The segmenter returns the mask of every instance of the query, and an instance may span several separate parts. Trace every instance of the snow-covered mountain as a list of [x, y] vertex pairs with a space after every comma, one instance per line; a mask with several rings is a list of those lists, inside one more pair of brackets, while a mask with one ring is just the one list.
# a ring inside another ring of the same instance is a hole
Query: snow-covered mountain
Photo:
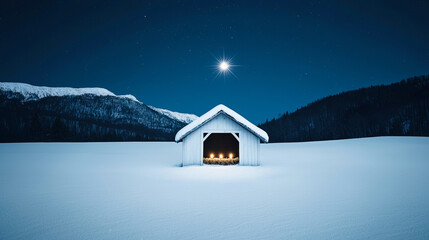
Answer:
[[[24, 83], [10, 82], [0, 82], [0, 91], [9, 92], [17, 94], [21, 94], [23, 97], [23, 101], [32, 101], [47, 97], [77, 96], [85, 95], [104, 96], [109, 96], [129, 99], [139, 103], [142, 103], [134, 96], [129, 94], [125, 95], [116, 95], [107, 89], [95, 87], [93, 88], [82, 88], [60, 87], [56, 87], [36, 86]], [[189, 123], [199, 117], [193, 114], [181, 113], [155, 107], [149, 106], [152, 109], [171, 118], [175, 119], [182, 122]]]
[[[147, 105], [139, 101], [133, 95], [117, 95], [106, 89], [100, 88], [43, 87], [20, 83], [0, 82], [0, 132], [2, 141], [20, 141], [26, 139], [24, 136], [42, 135], [34, 140], [75, 140], [80, 141], [103, 140], [171, 140], [175, 133], [183, 126], [197, 118], [197, 115], [176, 112]], [[53, 130], [54, 124], [64, 132], [55, 137], [53, 132], [58, 132], [58, 128]], [[37, 133], [30, 133], [30, 129], [37, 130]], [[65, 139], [60, 135], [69, 135]]]
[[151, 106], [147, 106], [154, 110], [160, 113], [165, 115], [182, 122], [189, 123], [195, 120], [195, 119], [199, 117], [195, 115], [194, 114], [182, 113], [172, 111], [165, 109], [158, 108]]
[[[37, 100], [45, 97], [60, 96], [77, 96], [86, 94], [90, 94], [98, 96], [117, 96], [108, 90], [103, 88], [82, 88], [60, 87], [55, 87], [35, 86], [28, 84], [24, 83], [8, 82], [0, 82], [0, 90], [4, 91], [8, 91], [21, 94], [24, 98], [25, 101], [33, 100]], [[133, 97], [133, 100], [137, 101], [132, 95], [128, 95], [127, 98]], [[117, 97], [122, 97], [121, 95]]]

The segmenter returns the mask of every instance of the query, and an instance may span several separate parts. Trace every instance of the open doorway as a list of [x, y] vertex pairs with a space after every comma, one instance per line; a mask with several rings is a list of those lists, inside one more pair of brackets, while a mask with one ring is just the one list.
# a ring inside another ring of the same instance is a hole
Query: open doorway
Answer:
[[203, 164], [211, 164], [230, 165], [239, 163], [239, 133], [203, 133], [204, 140], [203, 145]]

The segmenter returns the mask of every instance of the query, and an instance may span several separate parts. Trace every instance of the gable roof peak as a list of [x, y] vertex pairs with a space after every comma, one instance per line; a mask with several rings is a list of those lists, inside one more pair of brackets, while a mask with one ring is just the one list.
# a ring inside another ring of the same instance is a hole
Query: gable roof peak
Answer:
[[195, 120], [184, 127], [176, 134], [175, 139], [176, 142], [179, 142], [188, 135], [212, 119], [218, 115], [221, 111], [231, 119], [252, 133], [266, 143], [268, 142], [269, 138], [266, 132], [250, 122], [240, 115], [231, 109], [222, 104], [220, 104], [215, 107]]

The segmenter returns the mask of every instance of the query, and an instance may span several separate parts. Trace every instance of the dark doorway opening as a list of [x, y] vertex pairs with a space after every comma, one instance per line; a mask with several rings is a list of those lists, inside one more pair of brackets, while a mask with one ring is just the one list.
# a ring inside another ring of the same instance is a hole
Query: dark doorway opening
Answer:
[[[230, 133], [211, 133], [203, 143], [203, 162], [206, 164], [222, 164], [220, 165], [239, 164], [239, 141]], [[204, 133], [204, 137], [208, 134]], [[236, 133], [236, 136], [238, 136], [238, 133]]]

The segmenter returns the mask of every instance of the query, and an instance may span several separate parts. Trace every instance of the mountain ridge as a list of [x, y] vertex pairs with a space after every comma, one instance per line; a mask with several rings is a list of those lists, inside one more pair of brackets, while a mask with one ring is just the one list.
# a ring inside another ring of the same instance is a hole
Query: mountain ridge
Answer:
[[[24, 101], [30, 101], [39, 100], [46, 97], [50, 97], [75, 96], [79, 96], [87, 94], [98, 96], [109, 96], [129, 99], [139, 103], [142, 103], [134, 96], [130, 94], [122, 95], [117, 95], [110, 91], [104, 88], [96, 87], [75, 88], [71, 87], [57, 87], [37, 86], [25, 83], [13, 82], [0, 82], [0, 91], [9, 91], [14, 93], [18, 93], [24, 96]], [[171, 110], [163, 109], [148, 105], [152, 109], [170, 117], [183, 122], [188, 123], [199, 117], [193, 114], [176, 112]]]
[[192, 114], [180, 113], [147, 105], [139, 101], [133, 95], [116, 95], [104, 88], [59, 88], [41, 87], [20, 83], [0, 83], [0, 141], [5, 142], [40, 141], [172, 141], [176, 132], [181, 128], [198, 117]]
[[[198, 117], [192, 114], [176, 112], [144, 104], [131, 95], [116, 95], [105, 88], [60, 88], [40, 87], [22, 83], [0, 83], [0, 142], [45, 141], [173, 141], [176, 132]], [[380, 85], [343, 92], [319, 99], [291, 113], [287, 112], [276, 118], [257, 125], [270, 135], [270, 142], [293, 142], [327, 140], [378, 136], [429, 136], [429, 75], [411, 78], [387, 85]]]

